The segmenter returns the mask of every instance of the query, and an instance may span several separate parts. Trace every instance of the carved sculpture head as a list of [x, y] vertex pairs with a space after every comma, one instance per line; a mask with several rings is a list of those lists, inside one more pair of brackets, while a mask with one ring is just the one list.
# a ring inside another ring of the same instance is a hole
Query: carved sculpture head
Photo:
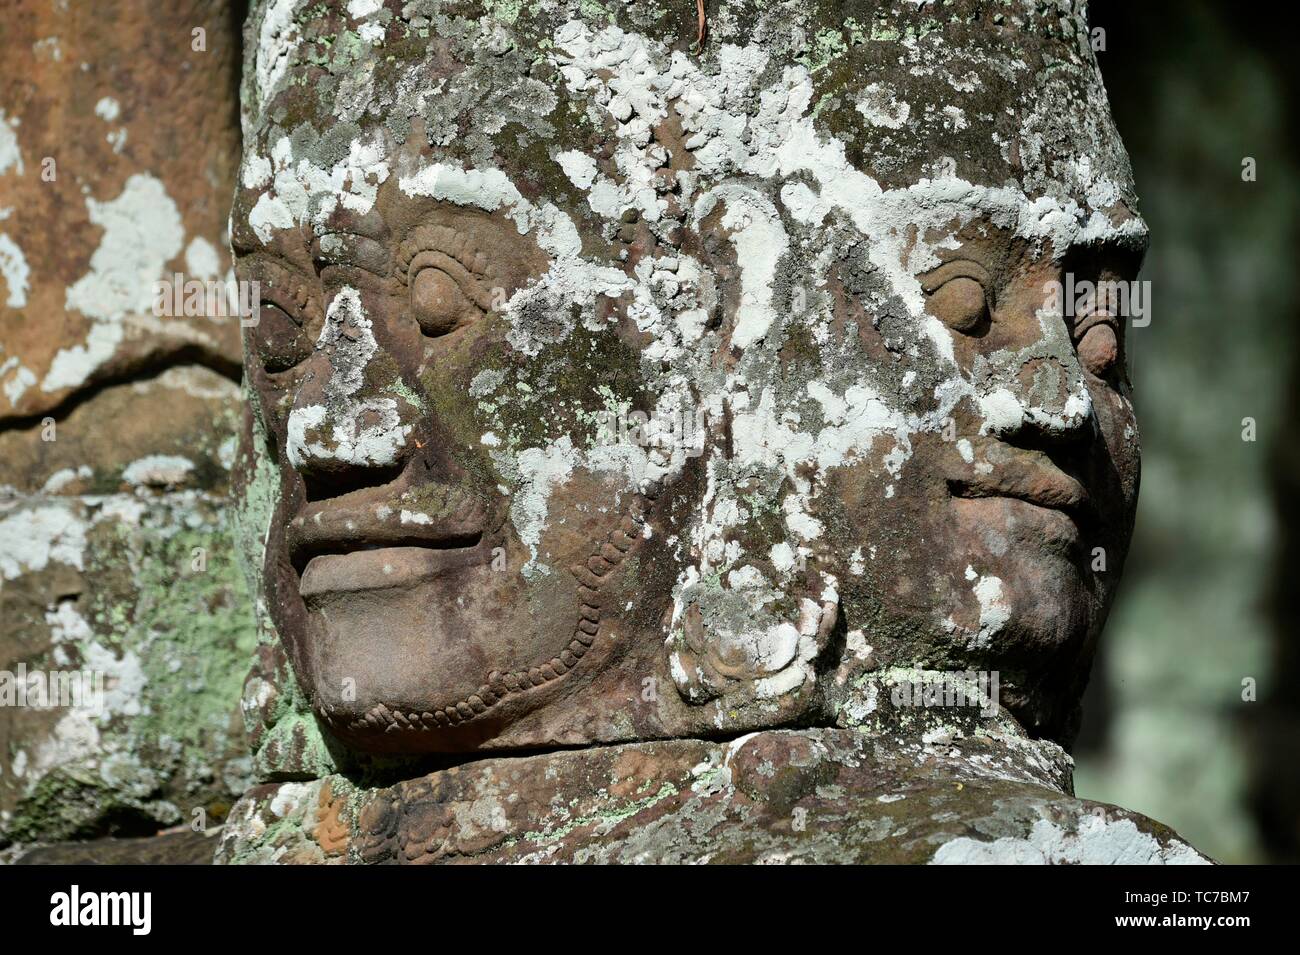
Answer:
[[812, 0], [709, 4], [709, 38], [698, 48], [695, 4], [621, 4], [595, 17], [575, 0], [499, 8], [470, 2], [270, 2], [252, 18], [245, 90], [245, 157], [231, 225], [240, 279], [261, 283], [260, 322], [245, 334], [256, 456], [275, 471], [275, 509], [264, 552], [265, 602], [316, 713], [335, 736], [363, 752], [446, 752], [734, 732], [833, 720], [872, 671], [903, 667], [1000, 670], [1002, 702], [1033, 732], [1065, 739], [1122, 566], [1138, 485], [1138, 444], [1126, 373], [1123, 317], [1052, 297], [1052, 282], [1134, 278], [1146, 236], [1077, 3], [843, 4]]

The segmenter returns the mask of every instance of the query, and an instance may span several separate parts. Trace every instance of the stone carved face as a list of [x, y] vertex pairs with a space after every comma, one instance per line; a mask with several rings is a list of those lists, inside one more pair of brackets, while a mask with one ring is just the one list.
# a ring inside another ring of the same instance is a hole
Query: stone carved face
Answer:
[[278, 2], [251, 25], [259, 44], [246, 69], [246, 155], [231, 225], [242, 279], [261, 283], [261, 321], [245, 338], [255, 423], [250, 450], [276, 473], [264, 565], [265, 601], [315, 713], [346, 744], [370, 752], [444, 752], [737, 732], [767, 726], [847, 719], [874, 673], [911, 667], [1000, 670], [1003, 702], [1036, 733], [1066, 737], [1124, 558], [1137, 490], [1138, 446], [1124, 359], [1125, 320], [1100, 308], [1071, 316], [1051, 301], [1050, 282], [1133, 278], [1146, 235], [1081, 26], [1025, 14], [1018, 34], [972, 28], [926, 38], [904, 12], [888, 12], [903, 39], [860, 39], [831, 64], [812, 63], [818, 4], [777, 4], [757, 14], [723, 3], [705, 54], [691, 54], [684, 20], [643, 11], [593, 25], [558, 1], [527, 20], [468, 19], [451, 3], [305, 13]]

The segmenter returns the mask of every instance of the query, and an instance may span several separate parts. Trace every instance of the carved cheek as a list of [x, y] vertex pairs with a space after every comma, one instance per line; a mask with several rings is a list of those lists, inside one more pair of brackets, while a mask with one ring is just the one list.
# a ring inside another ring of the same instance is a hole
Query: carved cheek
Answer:
[[1097, 439], [1102, 445], [1094, 449], [1108, 459], [1106, 466], [1119, 481], [1118, 488], [1127, 506], [1133, 505], [1136, 498], [1140, 450], [1137, 421], [1132, 403], [1123, 393], [1102, 379], [1090, 374], [1085, 379], [1090, 394], [1097, 424]]
[[312, 342], [304, 329], [296, 323], [277, 305], [263, 302], [259, 308], [258, 323], [252, 335], [258, 357], [268, 372], [276, 373], [284, 371], [303, 361], [312, 352]]
[[443, 270], [431, 267], [422, 269], [411, 284], [411, 302], [413, 312], [423, 331], [430, 335], [446, 334], [475, 316], [477, 309], [461, 289], [457, 280]]

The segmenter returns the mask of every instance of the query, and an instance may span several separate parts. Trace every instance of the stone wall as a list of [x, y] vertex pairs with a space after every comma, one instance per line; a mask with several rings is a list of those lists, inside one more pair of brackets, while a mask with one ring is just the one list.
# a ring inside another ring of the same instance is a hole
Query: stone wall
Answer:
[[6, 57], [0, 92], [0, 666], [12, 693], [21, 674], [102, 674], [102, 707], [46, 706], [34, 695], [0, 705], [0, 847], [116, 833], [140, 834], [220, 816], [247, 784], [249, 761], [236, 701], [255, 639], [243, 570], [224, 541], [239, 408], [239, 320], [202, 314], [170, 315], [154, 301], [157, 281], [224, 282], [230, 274], [227, 214], [239, 148], [237, 95], [240, 5], [220, 0], [61, 2], [18, 0], [0, 20], [0, 46]]

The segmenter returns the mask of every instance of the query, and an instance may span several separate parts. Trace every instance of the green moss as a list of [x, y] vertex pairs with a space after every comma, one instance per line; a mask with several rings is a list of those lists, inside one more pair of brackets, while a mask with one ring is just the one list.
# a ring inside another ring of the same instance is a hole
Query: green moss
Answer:
[[521, 9], [523, 5], [522, 0], [485, 0], [483, 5], [488, 16], [503, 23], [513, 25], [518, 20]]
[[230, 512], [232, 539], [238, 549], [249, 593], [256, 593], [261, 576], [265, 541], [272, 517], [280, 499], [280, 475], [269, 447], [256, 392], [246, 386], [243, 394], [251, 409], [251, 426], [240, 449], [239, 472], [241, 480]]
[[602, 825], [608, 829], [658, 803], [677, 794], [678, 789], [669, 782], [664, 782], [658, 791], [640, 799], [614, 803], [588, 814], [574, 818], [562, 825], [550, 829], [526, 832], [522, 838], [529, 841], [546, 844], [560, 841], [577, 829], [590, 825]]
[[266, 728], [254, 757], [254, 774], [256, 778], [266, 780], [286, 778], [322, 777], [338, 771], [340, 767], [293, 675], [285, 674], [277, 681], [280, 695], [277, 711], [280, 715]]
[[21, 843], [55, 839], [66, 839], [97, 835], [97, 827], [88, 820], [98, 821], [106, 811], [122, 803], [122, 796], [88, 774], [80, 773], [74, 768], [66, 769], [61, 768], [42, 777], [31, 793], [20, 802], [6, 833], [0, 836], [0, 844], [9, 841]]
[[414, 391], [400, 378], [396, 378], [385, 387], [387, 391], [401, 398], [419, 411], [423, 411], [425, 407], [423, 398]]
[[[492, 488], [509, 476], [500, 473], [479, 438], [489, 430], [502, 442], [498, 452], [509, 456], [525, 448], [544, 447], [561, 435], [570, 434], [576, 446], [584, 446], [611, 397], [630, 406], [645, 406], [638, 353], [611, 335], [592, 333], [577, 323], [564, 341], [544, 347], [525, 367], [505, 340], [508, 326], [500, 316], [490, 315], [485, 320], [493, 324], [482, 337], [492, 343], [471, 353], [468, 344], [449, 354], [422, 380], [437, 420], [452, 433], [447, 448], [481, 487]], [[500, 371], [504, 379], [491, 397], [479, 400], [467, 399], [466, 385], [473, 376], [484, 371]]]
[[612, 22], [615, 18], [613, 12], [604, 6], [596, 0], [580, 0], [579, 9], [581, 16], [586, 20]]
[[133, 726], [134, 733], [155, 746], [168, 737], [182, 742], [186, 760], [225, 740], [256, 638], [251, 599], [230, 537], [219, 528], [214, 531], [182, 531], [159, 542], [143, 562], [137, 581], [139, 592], [134, 635], [124, 635], [123, 641], [149, 647], [141, 660], [155, 704]]
[[77, 717], [93, 727], [99, 738], [93, 754], [64, 753], [53, 734], [37, 744], [39, 762], [56, 764], [42, 775], [29, 774], [30, 789], [16, 800], [6, 837], [23, 841], [61, 839], [115, 832], [143, 834], [180, 821], [189, 809], [227, 802], [242, 789], [247, 747], [237, 718], [240, 688], [257, 638], [251, 599], [217, 498], [186, 495], [146, 497], [137, 517], [98, 521], [89, 532], [84, 556], [86, 588], [75, 609], [90, 624], [90, 633], [58, 644], [58, 656], [32, 662], [44, 668], [106, 666], [106, 710]]

